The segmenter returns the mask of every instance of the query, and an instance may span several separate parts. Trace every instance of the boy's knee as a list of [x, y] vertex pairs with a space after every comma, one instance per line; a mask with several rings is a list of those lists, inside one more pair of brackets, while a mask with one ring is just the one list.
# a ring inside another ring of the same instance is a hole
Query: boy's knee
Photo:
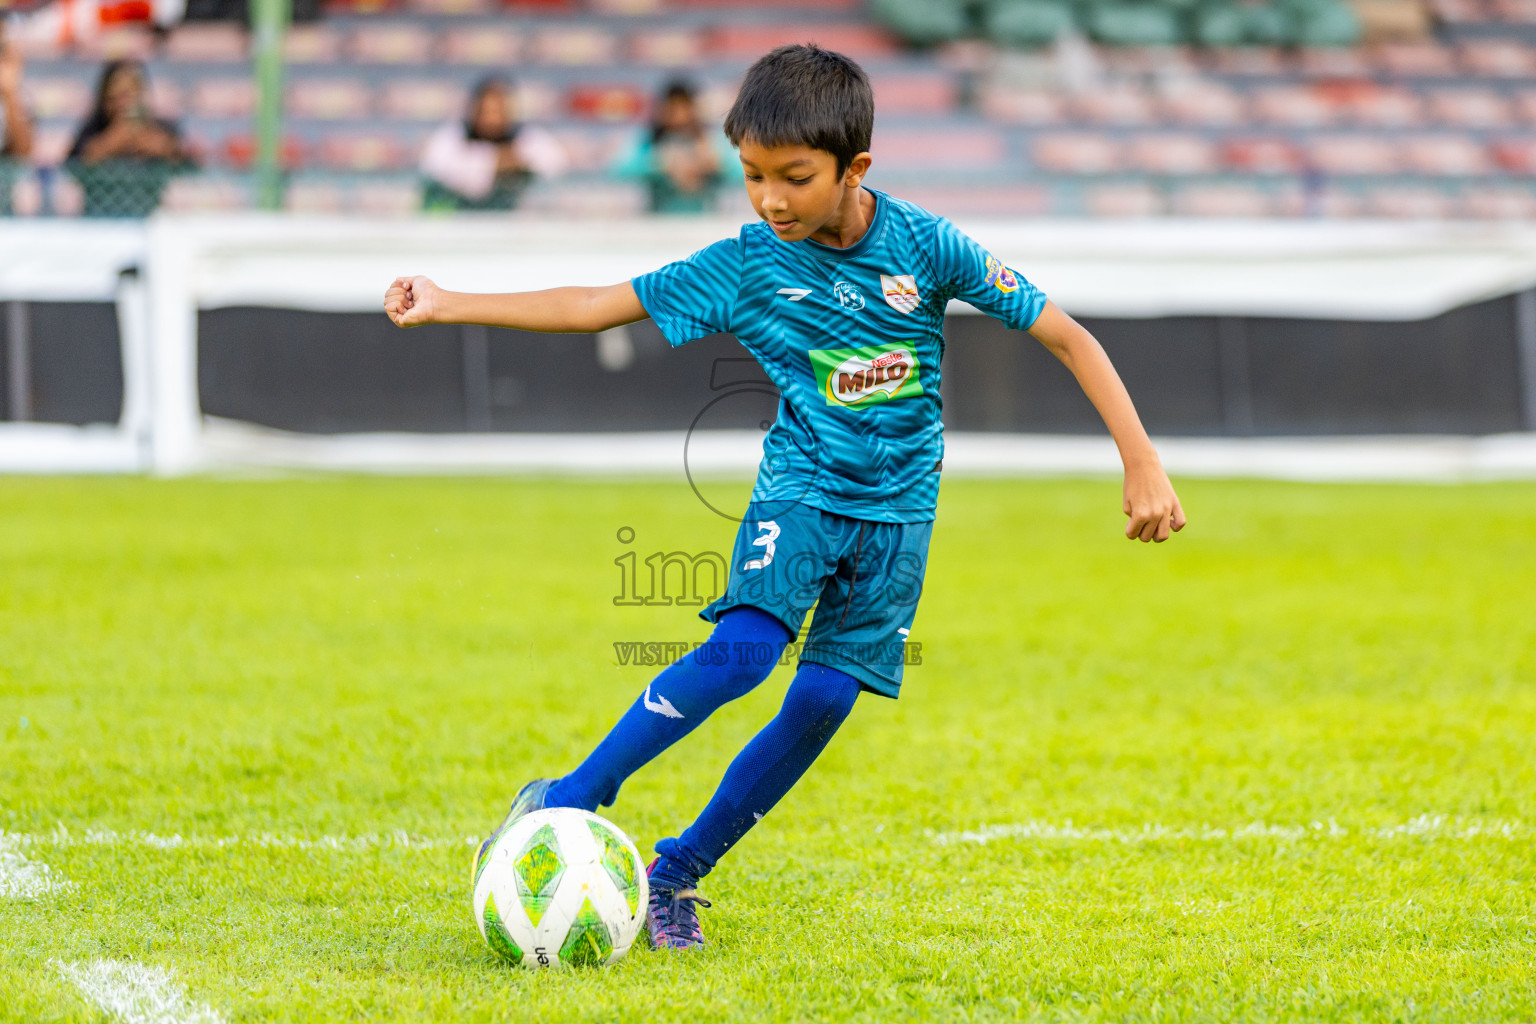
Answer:
[[849, 714], [856, 701], [861, 688], [857, 679], [839, 670], [813, 663], [802, 663], [786, 695], [785, 710], [801, 719], [833, 719], [839, 722]]

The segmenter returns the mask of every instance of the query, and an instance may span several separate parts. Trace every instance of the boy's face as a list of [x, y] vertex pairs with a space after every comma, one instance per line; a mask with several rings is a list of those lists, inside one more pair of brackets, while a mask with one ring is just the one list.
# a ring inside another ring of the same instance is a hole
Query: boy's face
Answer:
[[771, 226], [780, 241], [793, 242], [803, 240], [840, 220], [850, 200], [857, 204], [857, 189], [870, 164], [869, 153], [857, 154], [841, 176], [837, 173], [837, 159], [830, 153], [803, 145], [766, 147], [744, 138], [739, 148], [746, 189], [755, 212]]

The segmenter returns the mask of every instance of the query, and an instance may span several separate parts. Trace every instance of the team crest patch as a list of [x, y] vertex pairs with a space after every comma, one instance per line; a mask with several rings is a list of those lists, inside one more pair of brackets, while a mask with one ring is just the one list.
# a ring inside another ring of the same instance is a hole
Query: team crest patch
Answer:
[[993, 286], [1005, 294], [1014, 292], [1018, 287], [1017, 277], [1000, 260], [989, 254], [986, 259], [986, 272], [985, 283]]
[[901, 313], [910, 314], [917, 308], [921, 300], [913, 275], [905, 275], [893, 276], [881, 275], [880, 279], [882, 292], [887, 303]]

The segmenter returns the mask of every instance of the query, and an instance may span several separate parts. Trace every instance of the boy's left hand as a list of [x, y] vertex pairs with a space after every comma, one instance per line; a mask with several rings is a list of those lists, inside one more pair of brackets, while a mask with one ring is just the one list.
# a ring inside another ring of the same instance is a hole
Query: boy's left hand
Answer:
[[1169, 479], [1158, 462], [1144, 463], [1136, 462], [1126, 466], [1123, 494], [1123, 511], [1130, 518], [1125, 532], [1128, 539], [1161, 543], [1183, 528], [1186, 518]]

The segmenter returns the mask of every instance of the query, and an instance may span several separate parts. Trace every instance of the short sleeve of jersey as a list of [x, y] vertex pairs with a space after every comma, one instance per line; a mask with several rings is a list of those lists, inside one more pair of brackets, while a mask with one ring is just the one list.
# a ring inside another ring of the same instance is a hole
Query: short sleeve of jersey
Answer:
[[642, 305], [673, 347], [697, 338], [732, 331], [732, 317], [740, 289], [743, 260], [741, 242], [737, 237], [714, 243], [684, 259], [633, 279], [632, 284]]
[[966, 302], [1014, 329], [1026, 330], [1034, 323], [1044, 308], [1046, 296], [1022, 275], [1011, 269], [948, 221], [941, 219], [937, 224], [935, 258], [938, 272], [947, 281], [950, 296]]

